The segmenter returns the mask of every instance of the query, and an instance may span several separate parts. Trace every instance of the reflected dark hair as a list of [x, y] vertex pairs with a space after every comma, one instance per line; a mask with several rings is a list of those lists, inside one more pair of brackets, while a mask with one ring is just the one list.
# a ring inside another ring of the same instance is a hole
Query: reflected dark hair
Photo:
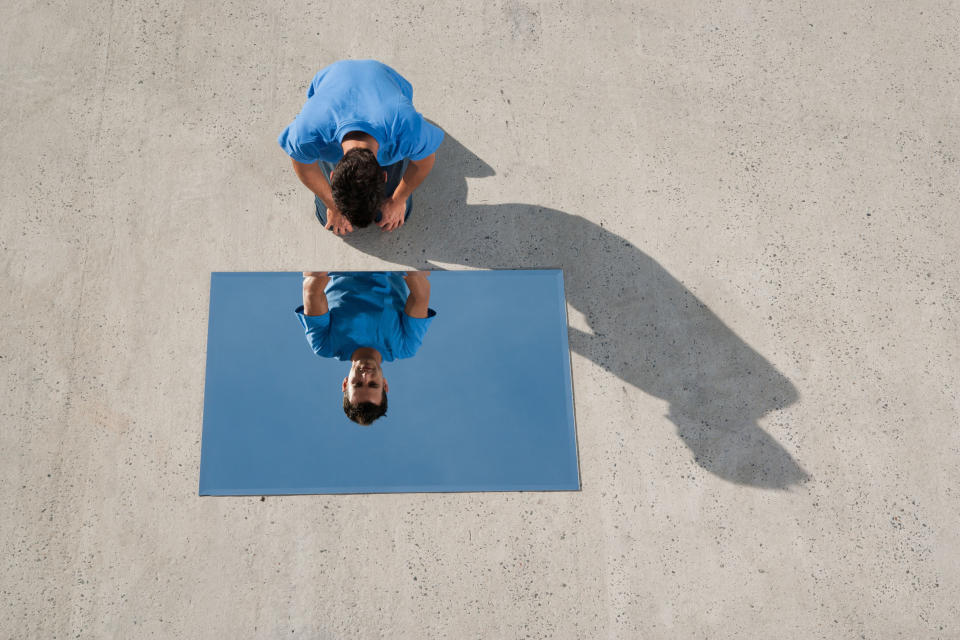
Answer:
[[376, 420], [386, 414], [388, 405], [387, 398], [387, 394], [384, 390], [382, 394], [382, 401], [380, 405], [369, 402], [362, 402], [355, 404], [351, 404], [345, 392], [343, 398], [343, 409], [346, 416], [352, 421], [363, 426], [368, 426]]
[[384, 199], [384, 184], [383, 171], [372, 151], [364, 148], [353, 148], [345, 154], [332, 173], [331, 184], [333, 199], [336, 206], [352, 225], [361, 228], [368, 226], [374, 219], [380, 209]]

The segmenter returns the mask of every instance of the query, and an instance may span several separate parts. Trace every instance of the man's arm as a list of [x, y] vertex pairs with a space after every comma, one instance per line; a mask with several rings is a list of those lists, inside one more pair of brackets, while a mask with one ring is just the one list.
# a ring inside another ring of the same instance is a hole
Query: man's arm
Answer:
[[382, 206], [382, 219], [378, 224], [383, 230], [391, 231], [403, 225], [406, 212], [406, 200], [423, 181], [433, 168], [436, 158], [436, 151], [430, 155], [418, 161], [411, 160], [400, 182], [392, 195]]
[[325, 228], [333, 230], [336, 235], [343, 235], [353, 231], [353, 227], [347, 219], [337, 208], [334, 202], [331, 187], [318, 163], [306, 164], [291, 158], [294, 171], [303, 184], [320, 198], [327, 209], [327, 223]]
[[302, 285], [303, 293], [304, 316], [321, 316], [329, 312], [328, 303], [324, 290], [330, 279], [329, 275], [325, 272], [303, 272], [303, 281]]
[[423, 319], [428, 317], [429, 309], [430, 290], [429, 271], [414, 271], [407, 273], [404, 277], [409, 289], [409, 294], [405, 303], [404, 313], [412, 318], [418, 318]]

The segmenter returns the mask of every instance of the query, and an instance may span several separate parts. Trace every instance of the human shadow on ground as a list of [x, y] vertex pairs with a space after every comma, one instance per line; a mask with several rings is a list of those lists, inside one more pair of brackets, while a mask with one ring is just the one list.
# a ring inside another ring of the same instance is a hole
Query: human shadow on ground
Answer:
[[778, 442], [758, 426], [758, 420], [767, 413], [792, 404], [799, 396], [792, 383], [739, 337], [685, 287], [654, 260], [631, 243], [582, 217], [525, 203], [467, 204], [467, 179], [495, 176], [493, 169], [447, 133], [432, 174], [414, 196], [415, 206], [410, 220], [399, 231], [384, 233], [374, 227], [353, 232], [344, 239], [357, 250], [416, 269], [435, 262], [482, 268], [563, 268], [567, 302], [586, 317], [590, 332], [569, 328], [571, 349], [628, 383], [669, 403], [668, 416], [699, 465], [727, 481], [764, 488], [785, 489], [808, 479], [808, 475]]

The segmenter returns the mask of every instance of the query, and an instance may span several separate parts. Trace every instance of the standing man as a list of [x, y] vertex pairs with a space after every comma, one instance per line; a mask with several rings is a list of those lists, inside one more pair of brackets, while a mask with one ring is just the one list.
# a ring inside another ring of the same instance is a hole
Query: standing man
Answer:
[[291, 158], [296, 175], [315, 194], [316, 214], [321, 223], [339, 236], [375, 221], [382, 230], [391, 231], [402, 226], [412, 209], [412, 194], [433, 167], [437, 149], [443, 138], [443, 131], [425, 121], [412, 105], [412, 85], [387, 65], [373, 60], [347, 60], [334, 63], [316, 74], [307, 92], [307, 101], [299, 115], [279, 136], [278, 142]]

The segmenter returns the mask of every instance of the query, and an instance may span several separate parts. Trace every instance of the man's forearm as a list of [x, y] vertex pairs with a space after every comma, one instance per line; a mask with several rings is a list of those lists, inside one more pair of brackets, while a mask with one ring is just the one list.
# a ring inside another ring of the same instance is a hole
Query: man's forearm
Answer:
[[411, 318], [423, 319], [428, 317], [429, 311], [429, 295], [424, 298], [420, 298], [411, 293], [407, 299], [407, 301], [404, 309], [404, 313]]
[[304, 185], [319, 197], [321, 201], [325, 204], [328, 210], [332, 209], [336, 209], [333, 199], [332, 192], [330, 185], [318, 164], [305, 164], [291, 159], [295, 173]]
[[437, 154], [435, 153], [423, 159], [415, 162], [411, 160], [400, 182], [391, 197], [396, 201], [405, 201], [424, 180], [433, 168]]
[[309, 316], [320, 316], [325, 314], [329, 311], [328, 304], [324, 289], [326, 283], [330, 279], [314, 276], [305, 276], [303, 282], [303, 297], [304, 315]]
[[429, 313], [430, 287], [430, 283], [426, 277], [422, 277], [417, 280], [407, 279], [409, 291], [404, 310], [405, 314], [412, 318], [427, 318]]

